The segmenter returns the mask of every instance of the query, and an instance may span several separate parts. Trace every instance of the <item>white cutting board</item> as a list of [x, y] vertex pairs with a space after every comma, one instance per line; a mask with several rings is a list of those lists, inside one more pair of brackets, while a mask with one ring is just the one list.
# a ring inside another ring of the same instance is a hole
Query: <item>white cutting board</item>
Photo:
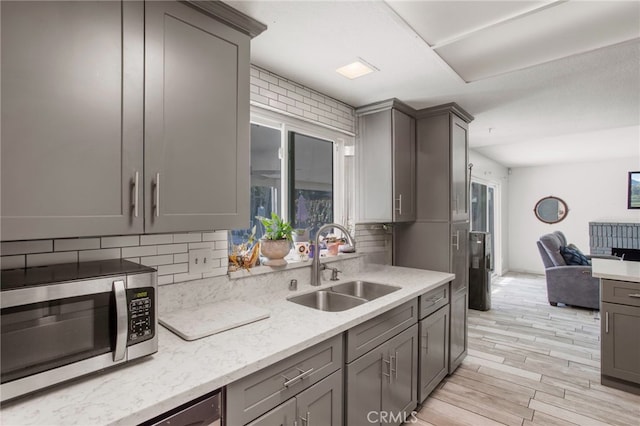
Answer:
[[195, 308], [175, 311], [160, 315], [158, 322], [182, 338], [188, 341], [194, 340], [267, 318], [271, 315], [268, 310], [256, 307], [247, 303], [239, 301], [221, 301], [215, 303], [203, 305]]

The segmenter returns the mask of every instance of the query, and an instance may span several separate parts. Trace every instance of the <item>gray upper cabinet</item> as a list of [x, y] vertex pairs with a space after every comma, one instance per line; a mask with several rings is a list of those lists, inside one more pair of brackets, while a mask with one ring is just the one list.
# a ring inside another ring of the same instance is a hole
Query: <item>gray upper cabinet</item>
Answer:
[[468, 123], [474, 118], [454, 103], [440, 106], [421, 110], [416, 113], [417, 121], [417, 164], [416, 179], [417, 193], [416, 197], [417, 207], [416, 220], [421, 221], [469, 221]]
[[184, 4], [173, 2], [148, 2], [145, 9], [145, 188], [147, 194], [145, 207], [146, 231], [151, 233], [211, 229], [229, 229], [246, 227], [248, 223], [249, 161], [249, 47], [250, 37]]
[[175, 2], [1, 2], [2, 27], [2, 240], [11, 240], [220, 229], [246, 226], [248, 219], [249, 163], [249, 37], [266, 28], [220, 2], [195, 2], [191, 5]]
[[142, 188], [143, 172], [143, 44], [144, 36], [143, 3], [130, 2], [4, 2], [0, 3], [2, 24], [1, 130], [2, 240], [11, 240], [143, 232]]
[[406, 222], [415, 220], [415, 121], [412, 109], [396, 99], [361, 107], [356, 112], [359, 117], [359, 134], [357, 142], [358, 172], [358, 189], [357, 194], [358, 218], [359, 222]]

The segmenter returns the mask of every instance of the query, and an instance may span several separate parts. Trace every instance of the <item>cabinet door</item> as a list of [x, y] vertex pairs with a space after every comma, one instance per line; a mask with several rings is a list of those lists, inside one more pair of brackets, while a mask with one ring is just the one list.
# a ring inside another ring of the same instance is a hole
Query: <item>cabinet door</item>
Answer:
[[466, 355], [468, 342], [467, 331], [468, 297], [467, 291], [460, 293], [452, 297], [450, 308], [450, 334], [449, 357], [449, 374], [451, 374], [460, 364]]
[[145, 196], [146, 232], [158, 232], [242, 228], [248, 225], [249, 173], [249, 37], [182, 3], [163, 1], [145, 3]]
[[361, 222], [389, 222], [393, 220], [393, 205], [392, 201], [393, 173], [391, 153], [392, 125], [391, 110], [384, 110], [359, 117], [359, 126], [360, 134], [357, 142], [358, 174], [358, 217]]
[[451, 199], [452, 221], [458, 221], [469, 220], [469, 201], [468, 168], [468, 126], [466, 122], [454, 114], [450, 114], [451, 120], [451, 189], [452, 195]]
[[640, 384], [640, 341], [638, 335], [640, 328], [640, 307], [615, 304], [603, 302], [601, 311], [603, 319], [602, 324], [602, 374]]
[[394, 109], [392, 113], [393, 141], [393, 149], [392, 153], [393, 157], [393, 222], [406, 222], [415, 220], [415, 152], [416, 148], [415, 125], [415, 119], [406, 114]]
[[271, 410], [262, 416], [248, 424], [247, 426], [294, 426], [296, 421], [296, 401], [294, 397], [281, 405]]
[[384, 382], [382, 404], [382, 412], [387, 414], [386, 421], [382, 423], [398, 425], [403, 423], [404, 419], [408, 417], [417, 405], [418, 373], [418, 323], [383, 344], [387, 349], [387, 356], [390, 362], [390, 380]]
[[2, 239], [9, 240], [135, 233], [143, 231], [142, 207], [138, 205], [136, 218], [134, 203], [142, 201], [142, 187], [133, 187], [136, 180], [142, 185], [143, 95], [143, 2], [3, 2], [1, 3], [2, 53], [1, 173]]
[[420, 346], [419, 355], [419, 375], [420, 379], [418, 400], [421, 404], [433, 390], [448, 373], [449, 357], [449, 305], [446, 305], [420, 322], [419, 327], [419, 342]]
[[454, 297], [458, 293], [466, 292], [468, 287], [468, 276], [469, 272], [468, 257], [469, 234], [468, 236], [469, 223], [455, 223], [451, 225], [451, 267], [450, 271], [455, 274], [455, 278], [451, 283], [451, 296]]
[[328, 377], [296, 396], [298, 415], [299, 420], [306, 426], [316, 425], [329, 426], [341, 426], [343, 423], [343, 391], [342, 393], [343, 381], [342, 370], [338, 370]]
[[[380, 425], [378, 413], [381, 409], [382, 390], [383, 382], [387, 383], [391, 380], [390, 371], [390, 363], [382, 360], [389, 361], [384, 348], [382, 344], [346, 366], [346, 392], [345, 399], [346, 421], [347, 425]], [[375, 413], [375, 415], [368, 414]]]

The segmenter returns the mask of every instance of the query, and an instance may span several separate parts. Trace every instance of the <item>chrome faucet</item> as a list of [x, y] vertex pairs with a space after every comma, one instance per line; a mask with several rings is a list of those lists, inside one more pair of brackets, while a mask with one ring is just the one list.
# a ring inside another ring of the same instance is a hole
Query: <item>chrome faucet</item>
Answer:
[[319, 286], [321, 283], [321, 268], [319, 244], [319, 238], [322, 233], [327, 230], [332, 228], [336, 228], [340, 230], [346, 236], [348, 244], [355, 250], [355, 241], [346, 228], [341, 225], [334, 223], [329, 223], [321, 226], [316, 235], [314, 243], [314, 256], [312, 260], [311, 275], [311, 286]]

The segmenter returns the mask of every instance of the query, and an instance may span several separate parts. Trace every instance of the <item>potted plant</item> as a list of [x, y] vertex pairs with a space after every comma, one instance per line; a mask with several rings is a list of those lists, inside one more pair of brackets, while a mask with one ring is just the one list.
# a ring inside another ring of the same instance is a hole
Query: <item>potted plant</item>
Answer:
[[288, 264], [284, 258], [289, 252], [291, 248], [292, 235], [293, 231], [291, 224], [279, 217], [276, 213], [272, 213], [271, 218], [261, 217], [257, 217], [266, 230], [263, 237], [260, 241], [260, 251], [262, 255], [268, 259], [264, 264], [268, 266], [282, 266]]

